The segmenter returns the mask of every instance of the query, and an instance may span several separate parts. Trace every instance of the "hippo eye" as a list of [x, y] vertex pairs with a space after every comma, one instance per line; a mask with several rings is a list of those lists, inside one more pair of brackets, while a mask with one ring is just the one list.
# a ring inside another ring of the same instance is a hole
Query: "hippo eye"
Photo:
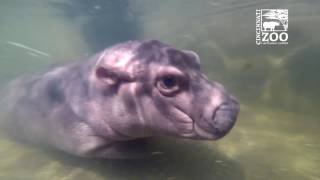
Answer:
[[167, 96], [172, 95], [177, 92], [181, 89], [181, 82], [179, 77], [172, 75], [168, 75], [161, 77], [157, 82], [157, 87], [162, 94]]
[[166, 89], [171, 89], [177, 85], [177, 78], [176, 78], [172, 76], [166, 76], [168, 77], [163, 77], [161, 80], [161, 86]]

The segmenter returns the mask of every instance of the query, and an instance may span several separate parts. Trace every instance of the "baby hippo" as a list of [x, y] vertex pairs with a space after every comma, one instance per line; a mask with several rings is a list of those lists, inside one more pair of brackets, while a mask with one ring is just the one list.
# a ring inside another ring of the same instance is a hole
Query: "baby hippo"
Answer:
[[7, 104], [10, 114], [7, 128], [14, 136], [29, 142], [46, 145], [76, 155], [84, 157], [124, 158], [130, 157], [130, 147], [136, 147], [134, 140], [152, 136], [171, 136], [181, 138], [212, 140], [219, 139], [228, 133], [235, 123], [239, 110], [239, 106], [236, 99], [225, 90], [223, 86], [215, 82], [210, 81], [200, 70], [200, 60], [197, 54], [191, 51], [179, 50], [155, 40], [149, 41], [130, 41], [115, 45], [102, 51], [86, 61], [81, 62], [77, 61], [63, 66], [54, 68], [45, 73], [28, 78], [23, 78], [14, 82], [7, 97], [10, 104]]

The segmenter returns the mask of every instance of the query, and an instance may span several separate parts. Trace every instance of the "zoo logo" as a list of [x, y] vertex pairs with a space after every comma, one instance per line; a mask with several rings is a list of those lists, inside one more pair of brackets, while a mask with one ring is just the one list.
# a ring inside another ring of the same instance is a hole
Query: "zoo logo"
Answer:
[[288, 44], [288, 9], [257, 9], [256, 12], [256, 43], [257, 45], [266, 44]]

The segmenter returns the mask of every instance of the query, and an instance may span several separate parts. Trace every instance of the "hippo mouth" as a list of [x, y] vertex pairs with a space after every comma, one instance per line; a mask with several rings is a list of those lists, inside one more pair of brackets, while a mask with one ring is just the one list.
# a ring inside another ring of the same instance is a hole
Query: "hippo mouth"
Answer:
[[213, 139], [215, 140], [223, 137], [231, 130], [235, 123], [239, 112], [239, 107], [238, 103], [234, 102], [230, 103], [224, 103], [218, 106], [213, 113], [212, 117], [208, 119], [209, 118], [206, 118], [202, 117], [200, 121], [194, 121], [194, 130], [200, 139]]
[[192, 137], [196, 136], [194, 129], [194, 125], [195, 123], [194, 119], [187, 113], [180, 108], [176, 106], [173, 106], [175, 110], [174, 112], [179, 115], [180, 118], [178, 118], [177, 124], [179, 124], [179, 127], [177, 128], [179, 133], [178, 134], [183, 137], [188, 138], [194, 138]]
[[215, 110], [210, 118], [200, 117], [201, 118], [196, 118], [183, 111], [182, 109], [175, 106], [175, 108], [177, 111], [176, 113], [180, 114], [180, 121], [178, 121], [179, 126], [178, 130], [180, 135], [186, 138], [198, 139], [209, 140], [214, 140], [219, 139], [226, 135], [230, 131], [234, 125], [239, 111], [239, 106], [237, 102], [233, 103], [224, 103], [218, 106]]

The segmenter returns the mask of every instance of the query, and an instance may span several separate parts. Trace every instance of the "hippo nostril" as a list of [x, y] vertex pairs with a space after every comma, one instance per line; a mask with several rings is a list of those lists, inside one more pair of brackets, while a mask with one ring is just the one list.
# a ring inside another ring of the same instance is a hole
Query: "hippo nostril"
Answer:
[[217, 137], [221, 137], [228, 133], [234, 125], [239, 111], [239, 105], [236, 100], [229, 99], [231, 100], [229, 101], [221, 104], [213, 111], [211, 121], [208, 123], [212, 126], [213, 132]]

